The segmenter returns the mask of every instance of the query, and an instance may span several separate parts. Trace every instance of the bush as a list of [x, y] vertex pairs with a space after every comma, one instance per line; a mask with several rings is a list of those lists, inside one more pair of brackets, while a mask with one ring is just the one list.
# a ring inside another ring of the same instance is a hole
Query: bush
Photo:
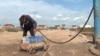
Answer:
[[16, 32], [20, 31], [20, 29], [16, 28], [6, 28], [6, 31], [11, 32]]
[[[94, 32], [94, 28], [84, 28], [82, 32]], [[79, 31], [83, 28], [80, 28], [74, 29], [72, 28], [69, 30], [74, 31]]]
[[58, 29], [55, 27], [49, 27], [49, 29]]
[[0, 32], [4, 32], [4, 30], [2, 29], [0, 29]]

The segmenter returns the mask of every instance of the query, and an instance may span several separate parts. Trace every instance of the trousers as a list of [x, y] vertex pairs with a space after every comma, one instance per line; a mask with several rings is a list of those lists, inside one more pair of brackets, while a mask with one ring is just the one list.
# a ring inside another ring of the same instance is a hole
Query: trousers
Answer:
[[24, 28], [23, 31], [23, 37], [26, 36], [27, 36], [27, 32], [29, 31], [32, 37], [33, 36], [35, 35], [34, 30], [33, 28], [27, 29]]

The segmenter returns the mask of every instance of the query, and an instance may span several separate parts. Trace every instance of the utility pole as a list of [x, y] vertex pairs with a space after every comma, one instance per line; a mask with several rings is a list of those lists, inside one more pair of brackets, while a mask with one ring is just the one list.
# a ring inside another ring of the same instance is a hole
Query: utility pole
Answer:
[[100, 47], [99, 49], [100, 45], [100, 0], [93, 0], [94, 10], [94, 36], [97, 42], [97, 46], [99, 46], [98, 48], [100, 51]]
[[91, 52], [97, 56], [100, 56], [100, 0], [93, 0], [94, 12], [94, 40], [96, 41], [96, 45], [93, 45], [90, 49]]

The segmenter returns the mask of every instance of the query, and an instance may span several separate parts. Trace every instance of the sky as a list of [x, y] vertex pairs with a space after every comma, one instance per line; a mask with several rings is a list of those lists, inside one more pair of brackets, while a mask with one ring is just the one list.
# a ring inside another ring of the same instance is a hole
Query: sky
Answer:
[[[52, 26], [60, 24], [60, 25], [63, 24], [64, 24], [69, 27], [72, 25], [79, 25], [84, 24], [90, 12], [93, 5], [93, 4], [92, 0], [0, 0], [0, 24], [13, 24], [17, 26], [19, 26], [19, 19], [21, 15], [25, 14], [29, 15], [34, 19], [36, 20], [38, 24], [42, 24], [50, 26]], [[92, 16], [89, 21], [88, 24], [93, 26], [93, 16]]]

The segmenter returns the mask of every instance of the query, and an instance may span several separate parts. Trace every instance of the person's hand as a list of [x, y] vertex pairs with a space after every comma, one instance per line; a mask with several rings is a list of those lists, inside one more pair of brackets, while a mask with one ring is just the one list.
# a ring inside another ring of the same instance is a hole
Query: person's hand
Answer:
[[21, 28], [22, 29], [23, 29], [22, 25]]
[[37, 31], [37, 29], [34, 29], [34, 33], [38, 32]]

